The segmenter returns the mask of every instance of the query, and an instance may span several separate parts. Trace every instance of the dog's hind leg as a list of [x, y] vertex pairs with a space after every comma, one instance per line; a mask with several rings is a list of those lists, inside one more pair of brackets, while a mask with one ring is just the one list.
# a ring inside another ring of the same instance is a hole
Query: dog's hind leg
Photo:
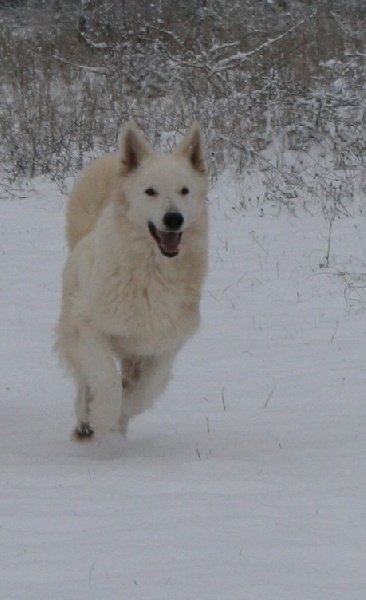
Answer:
[[93, 436], [94, 432], [90, 425], [90, 405], [92, 398], [89, 386], [82, 380], [78, 380], [78, 385], [77, 394], [75, 400], [75, 410], [77, 421], [77, 425], [73, 432], [73, 437], [79, 441], [89, 439]]
[[119, 418], [118, 423], [117, 429], [118, 431], [122, 436], [126, 436], [129, 422], [130, 421], [130, 417], [122, 413]]
[[[122, 359], [121, 365], [122, 369], [122, 399], [126, 395], [130, 395], [137, 383], [141, 375], [141, 367], [143, 359], [140, 357], [133, 356]], [[126, 435], [128, 426], [130, 419], [130, 415], [125, 413], [122, 405], [122, 410], [118, 422], [118, 431], [124, 436]]]
[[[119, 421], [119, 429], [121, 433], [125, 433], [130, 417], [141, 413], [151, 407], [154, 401], [165, 389], [169, 381], [172, 367], [175, 357], [175, 353], [165, 354], [167, 355], [135, 358], [131, 360], [127, 359], [122, 362], [123, 385], [122, 400], [122, 409]], [[133, 369], [130, 368], [133, 363]]]

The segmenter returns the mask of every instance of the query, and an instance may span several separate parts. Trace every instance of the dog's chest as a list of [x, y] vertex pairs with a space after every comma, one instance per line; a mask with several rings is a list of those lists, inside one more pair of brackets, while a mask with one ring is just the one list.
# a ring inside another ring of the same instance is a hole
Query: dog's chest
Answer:
[[170, 277], [159, 271], [151, 272], [135, 269], [128, 272], [115, 271], [104, 284], [102, 296], [98, 302], [102, 326], [112, 335], [121, 337], [123, 346], [128, 345], [128, 352], [143, 354], [165, 351], [180, 345], [192, 333], [190, 321], [196, 319], [193, 308], [194, 303], [184, 278]]

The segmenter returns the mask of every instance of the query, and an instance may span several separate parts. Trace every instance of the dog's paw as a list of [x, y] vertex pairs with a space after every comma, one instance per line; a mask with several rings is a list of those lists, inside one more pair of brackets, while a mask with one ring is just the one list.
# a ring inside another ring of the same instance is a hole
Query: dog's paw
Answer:
[[82, 423], [78, 425], [77, 425], [73, 431], [72, 434], [72, 439], [76, 440], [77, 441], [87, 441], [93, 438], [94, 434], [94, 431], [88, 423]]

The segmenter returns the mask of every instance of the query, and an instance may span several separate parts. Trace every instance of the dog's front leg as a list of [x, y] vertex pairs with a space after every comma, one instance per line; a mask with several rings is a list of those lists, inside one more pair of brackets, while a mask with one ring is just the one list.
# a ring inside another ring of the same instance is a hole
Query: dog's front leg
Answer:
[[92, 399], [89, 386], [81, 379], [76, 379], [77, 393], [75, 400], [75, 410], [77, 421], [77, 425], [74, 430], [72, 437], [79, 441], [91, 438], [94, 433], [90, 425], [90, 405]]
[[110, 346], [109, 338], [101, 332], [89, 325], [85, 325], [80, 332], [79, 347], [79, 356], [83, 373], [83, 377], [90, 390], [90, 402], [89, 406], [90, 426], [96, 437], [101, 437], [107, 433], [116, 426], [121, 412], [122, 392], [121, 376]]

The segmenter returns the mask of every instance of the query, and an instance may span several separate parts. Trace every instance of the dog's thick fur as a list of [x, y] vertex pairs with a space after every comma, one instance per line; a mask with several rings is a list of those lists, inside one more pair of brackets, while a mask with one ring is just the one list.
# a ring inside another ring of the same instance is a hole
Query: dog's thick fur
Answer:
[[72, 191], [67, 209], [67, 235], [70, 251], [63, 273], [62, 307], [58, 325], [56, 348], [74, 377], [77, 388], [75, 407], [77, 420], [75, 435], [79, 437], [100, 436], [117, 427], [124, 433], [130, 417], [147, 409], [168, 384], [172, 366], [177, 353], [184, 343], [198, 329], [201, 290], [207, 267], [208, 219], [205, 199], [208, 187], [207, 169], [205, 164], [203, 135], [199, 123], [194, 123], [181, 143], [170, 155], [159, 155], [155, 153], [135, 124], [129, 123], [121, 136], [119, 152], [97, 160], [86, 169]]

